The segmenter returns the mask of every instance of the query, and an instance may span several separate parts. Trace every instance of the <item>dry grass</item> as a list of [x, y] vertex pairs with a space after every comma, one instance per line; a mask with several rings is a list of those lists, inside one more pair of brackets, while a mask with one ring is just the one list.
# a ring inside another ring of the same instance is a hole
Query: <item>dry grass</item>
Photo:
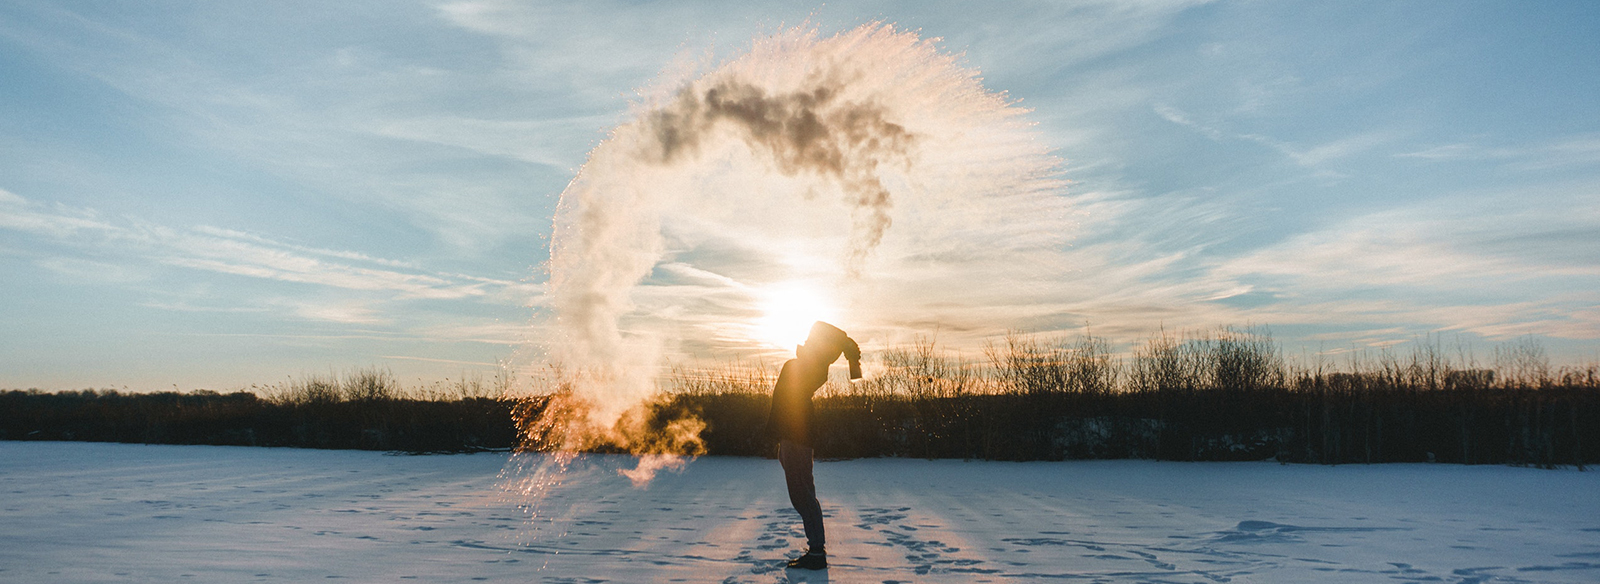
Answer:
[[298, 405], [349, 402], [372, 402], [390, 400], [435, 401], [446, 402], [473, 399], [498, 399], [506, 394], [513, 382], [511, 374], [503, 368], [487, 379], [482, 373], [469, 374], [460, 379], [447, 379], [422, 386], [404, 387], [391, 371], [377, 366], [348, 370], [342, 374], [310, 374], [291, 381], [270, 385], [249, 387], [249, 391], [273, 403], [285, 405]]

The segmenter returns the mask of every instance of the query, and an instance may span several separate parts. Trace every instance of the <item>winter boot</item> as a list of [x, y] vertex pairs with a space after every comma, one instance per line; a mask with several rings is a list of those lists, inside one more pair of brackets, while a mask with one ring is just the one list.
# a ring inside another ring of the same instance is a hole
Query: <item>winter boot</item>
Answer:
[[827, 568], [827, 564], [826, 553], [824, 549], [807, 550], [804, 554], [787, 562], [787, 568], [794, 568], [812, 570], [821, 570]]

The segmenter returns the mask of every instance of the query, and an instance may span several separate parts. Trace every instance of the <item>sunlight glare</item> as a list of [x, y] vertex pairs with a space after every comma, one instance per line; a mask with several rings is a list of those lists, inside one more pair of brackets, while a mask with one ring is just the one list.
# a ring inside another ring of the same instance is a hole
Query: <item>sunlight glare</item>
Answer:
[[759, 304], [762, 314], [754, 324], [754, 338], [759, 342], [781, 349], [790, 349], [804, 342], [812, 324], [817, 321], [836, 321], [837, 313], [827, 298], [815, 287], [804, 283], [790, 282], [770, 287], [760, 293]]

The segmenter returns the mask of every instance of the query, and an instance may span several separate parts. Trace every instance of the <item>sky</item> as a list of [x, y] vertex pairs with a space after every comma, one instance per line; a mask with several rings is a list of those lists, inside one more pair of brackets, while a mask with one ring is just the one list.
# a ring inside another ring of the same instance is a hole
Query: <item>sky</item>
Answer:
[[[1600, 360], [1600, 60], [1600, 7], [1588, 2], [1026, 2], [634, 3], [441, 2], [107, 3], [17, 1], [0, 9], [0, 387], [225, 390], [365, 366], [389, 367], [407, 384], [491, 374], [501, 364], [537, 361], [550, 340], [549, 260], [558, 200], [596, 148], [689, 64], [735, 60], [760, 39], [802, 26], [825, 37], [879, 21], [928, 39], [1025, 113], [1039, 144], [1059, 161], [1058, 222], [1018, 221], [1052, 238], [1048, 266], [1027, 276], [984, 274], [986, 290], [1028, 290], [1001, 303], [941, 288], [964, 316], [879, 316], [860, 339], [869, 351], [926, 334], [965, 348], [1008, 330], [1097, 334], [1126, 347], [1160, 331], [1263, 326], [1292, 354], [1329, 356], [1430, 342], [1470, 347], [1481, 361], [1495, 344], [1532, 337], [1559, 363]], [[718, 342], [678, 342], [669, 358], [709, 362], [773, 353], [774, 347], [714, 334], [721, 315], [762, 316], [759, 294], [703, 314], [665, 283], [686, 273], [746, 288], [782, 282], [686, 261], [665, 261], [635, 296], [683, 340], [712, 334]], [[888, 258], [916, 241], [892, 226], [872, 281], [907, 281]]]

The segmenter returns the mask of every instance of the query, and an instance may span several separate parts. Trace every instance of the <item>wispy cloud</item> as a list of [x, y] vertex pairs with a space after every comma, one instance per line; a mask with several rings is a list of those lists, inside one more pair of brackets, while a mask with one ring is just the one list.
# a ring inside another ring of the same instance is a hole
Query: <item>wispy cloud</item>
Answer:
[[1193, 130], [1215, 141], [1219, 141], [1227, 137], [1223, 132], [1210, 126], [1199, 123], [1193, 120], [1185, 113], [1172, 106], [1158, 103], [1153, 106], [1153, 111], [1162, 118], [1173, 123]]
[[1439, 162], [1496, 161], [1508, 168], [1523, 171], [1539, 171], [1563, 168], [1600, 165], [1600, 135], [1590, 134], [1581, 134], [1561, 138], [1546, 142], [1516, 146], [1487, 145], [1477, 141], [1459, 142], [1434, 146], [1394, 155], [1400, 158], [1408, 158]]
[[[362, 22], [362, 26], [393, 33], [354, 47], [325, 36], [300, 36], [293, 51], [268, 58], [247, 52], [261, 47], [243, 46], [219, 50], [207, 40], [211, 34], [226, 36], [293, 17], [266, 7], [257, 22], [242, 21], [227, 11], [185, 15], [191, 26], [159, 31], [94, 10], [42, 5], [23, 10], [31, 17], [0, 25], [0, 36], [57, 66], [95, 80], [125, 96], [148, 123], [159, 124], [159, 131], [216, 157], [270, 173], [353, 204], [391, 210], [460, 253], [474, 254], [523, 237], [549, 204], [528, 204], [529, 162], [543, 167], [534, 172], [553, 194], [604, 127], [591, 110], [554, 111], [529, 105], [572, 103], [535, 99], [537, 83], [518, 84], [505, 70], [428, 62], [403, 50], [408, 38], [426, 37], [443, 45], [469, 41], [462, 30], [439, 26], [432, 11], [408, 5]], [[477, 111], [437, 109], [438, 104], [496, 95]], [[440, 166], [438, 159], [454, 156], [472, 163]], [[304, 35], [305, 31], [285, 26], [280, 33]], [[273, 65], [286, 57], [294, 62], [287, 68]], [[192, 30], [209, 31], [204, 35], [185, 34]]]
[[403, 269], [418, 269], [414, 263], [374, 257], [364, 253], [309, 247], [278, 242], [256, 234], [203, 225], [192, 228], [197, 233], [222, 238], [256, 243], [271, 247], [278, 247], [308, 254], [374, 264]]
[[1214, 141], [1236, 140], [1257, 143], [1272, 149], [1299, 166], [1322, 171], [1327, 176], [1346, 176], [1342, 173], [1327, 171], [1326, 166], [1330, 163], [1372, 150], [1376, 147], [1395, 141], [1399, 137], [1393, 130], [1375, 130], [1363, 131], [1311, 146], [1299, 146], [1261, 133], [1233, 133], [1196, 121], [1188, 114], [1169, 105], [1157, 103], [1153, 109], [1161, 118], [1194, 131]]
[[381, 355], [380, 358], [393, 360], [410, 361], [457, 365], [467, 365], [481, 368], [498, 369], [501, 365], [498, 363], [444, 359], [412, 356], [396, 355]]
[[[450, 344], [473, 344], [520, 348], [527, 344], [530, 329], [529, 325], [492, 322], [484, 322], [480, 319], [457, 319], [453, 322], [404, 328], [336, 326], [331, 330], [309, 330], [305, 332], [216, 332], [186, 333], [191, 336], [235, 337], [290, 340], [329, 343], [345, 341], [377, 341], [387, 343], [403, 343], [435, 348]], [[290, 299], [277, 299], [268, 303], [278, 306], [314, 308], [313, 305]], [[372, 323], [333, 321], [337, 324], [382, 324]]]
[[[1463, 196], [1424, 202], [1355, 217], [1222, 262], [1211, 274], [1229, 280], [1251, 282], [1283, 293], [1286, 300], [1255, 311], [1276, 323], [1405, 322], [1438, 329], [1470, 331], [1494, 338], [1533, 333], [1579, 339], [1600, 339], [1600, 326], [1590, 313], [1600, 297], [1600, 264], [1592, 259], [1600, 256], [1600, 199], [1581, 189], [1549, 187], [1536, 194]], [[1528, 290], [1549, 289], [1531, 301]]]
[[46, 257], [35, 259], [34, 264], [49, 271], [74, 279], [104, 283], [123, 283], [144, 282], [152, 279], [151, 270], [138, 266], [87, 259], [67, 257]]
[[198, 304], [188, 300], [172, 301], [152, 301], [140, 302], [140, 306], [167, 311], [178, 312], [207, 313], [259, 313], [266, 312], [270, 309], [265, 306], [210, 305]]
[[1523, 154], [1515, 149], [1492, 147], [1485, 147], [1473, 142], [1460, 142], [1430, 147], [1415, 151], [1400, 153], [1394, 156], [1401, 158], [1414, 158], [1434, 161], [1506, 159], [1519, 157]]
[[303, 305], [296, 311], [299, 316], [306, 319], [348, 324], [379, 324], [387, 322], [378, 312], [369, 306], [358, 304], [344, 304], [342, 305]]
[[[408, 262], [378, 258], [359, 252], [315, 248], [279, 242], [264, 236], [208, 226], [174, 228], [134, 218], [109, 220], [90, 209], [35, 203], [8, 191], [0, 202], [0, 228], [27, 233], [62, 251], [74, 250], [123, 260], [108, 270], [108, 262], [65, 256], [47, 256], [38, 261], [44, 267], [92, 281], [112, 282], [151, 278], [150, 271], [126, 260], [260, 279], [358, 291], [383, 292], [389, 300], [419, 299], [448, 300], [477, 297], [505, 299], [505, 291], [530, 292], [527, 284], [490, 278], [455, 275], [425, 271]], [[382, 320], [366, 309], [320, 306], [295, 311], [307, 318], [344, 322], [374, 322]]]
[[[752, 38], [809, 21], [826, 35], [879, 19], [916, 31], [1032, 112], [1039, 147], [1065, 158], [1066, 186], [1044, 205], [1012, 201], [900, 208], [869, 279], [836, 286], [831, 265], [799, 252], [785, 221], [745, 220], [789, 211], [738, 198], [697, 200], [663, 222], [666, 254], [631, 296], [626, 328], [659, 332], [672, 352], [718, 359], [750, 350], [750, 324], [773, 287], [795, 279], [866, 301], [844, 308], [878, 344], [930, 333], [967, 352], [1009, 327], [1038, 332], [1090, 330], [1126, 342], [1159, 330], [1257, 323], [1293, 327], [1287, 341], [1380, 346], [1438, 330], [1497, 338], [1530, 333], [1569, 339], [1597, 338], [1600, 140], [1580, 91], [1585, 70], [1594, 50], [1555, 51], [1562, 23], [1544, 23], [1536, 40], [1489, 11], [1464, 8], [1441, 22], [1420, 6], [1361, 2], [1293, 6], [1248, 2], [831, 2], [808, 7], [769, 2], [658, 3], [425, 0], [342, 5], [336, 11], [298, 5], [215, 6], [20, 2], [0, 6], [1, 78], [25, 90], [0, 96], [17, 120], [0, 139], [0, 172], [13, 192], [0, 190], [0, 261], [32, 277], [29, 302], [60, 296], [106, 309], [84, 319], [146, 318], [128, 330], [176, 327], [203, 335], [240, 335], [240, 346], [309, 347], [304, 363], [392, 356], [397, 364], [473, 364], [548, 337], [548, 306], [544, 267], [557, 195], [599, 141], [681, 78], [750, 48]], [[827, 209], [796, 221], [831, 226], [849, 214]], [[40, 326], [66, 331], [101, 326], [88, 320]], [[938, 189], [949, 176], [895, 188]], [[432, 351], [456, 342], [463, 353]]]
[[1395, 137], [1394, 133], [1389, 131], [1367, 131], [1336, 139], [1332, 141], [1308, 147], [1299, 147], [1265, 136], [1254, 134], [1245, 134], [1238, 137], [1267, 145], [1277, 150], [1296, 163], [1309, 168], [1316, 168], [1328, 163], [1370, 150], [1377, 146], [1393, 141]]
[[90, 209], [73, 209], [60, 205], [47, 209], [9, 191], [0, 191], [0, 208], [6, 212], [0, 213], [0, 228], [18, 231], [60, 239], [72, 238], [82, 232], [103, 233], [120, 231], [116, 227], [106, 222]]

